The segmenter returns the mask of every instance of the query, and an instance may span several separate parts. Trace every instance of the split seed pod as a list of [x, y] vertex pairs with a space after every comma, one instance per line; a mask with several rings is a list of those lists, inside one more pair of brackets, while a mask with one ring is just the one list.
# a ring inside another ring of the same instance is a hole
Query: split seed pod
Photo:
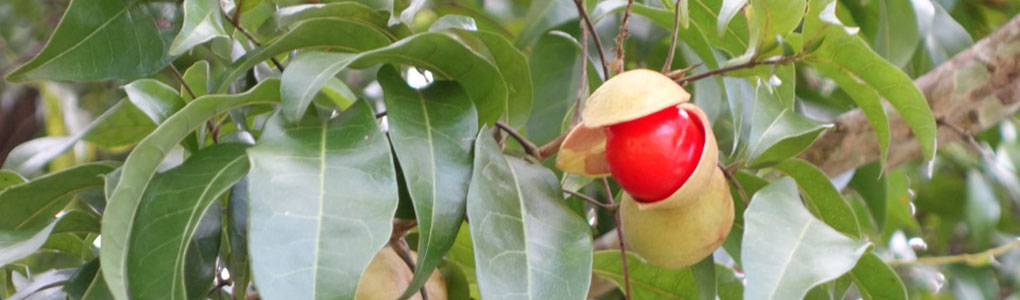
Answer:
[[[375, 255], [363, 273], [358, 285], [355, 300], [390, 300], [398, 298], [410, 284], [414, 273], [391, 247], [385, 247]], [[436, 269], [430, 276], [424, 287], [430, 300], [447, 300], [446, 282]], [[409, 299], [422, 299], [421, 294], [417, 293]], [[414, 251], [410, 251], [413, 258], [418, 256]]]
[[689, 102], [690, 94], [666, 76], [654, 71], [640, 69], [622, 73], [608, 80], [589, 97], [582, 112], [583, 122], [569, 132], [561, 147], [555, 164], [563, 171], [591, 177], [610, 176], [610, 166], [606, 156], [607, 126], [639, 119], [667, 108], [675, 106], [689, 113], [690, 117], [703, 128], [704, 140], [700, 158], [691, 174], [678, 189], [665, 199], [649, 202], [638, 202], [625, 191], [620, 206], [622, 225], [628, 247], [651, 264], [668, 268], [683, 268], [699, 261], [710, 254], [724, 241], [730, 230], [734, 216], [732, 199], [722, 171], [717, 167], [718, 147], [707, 116], [700, 108]]

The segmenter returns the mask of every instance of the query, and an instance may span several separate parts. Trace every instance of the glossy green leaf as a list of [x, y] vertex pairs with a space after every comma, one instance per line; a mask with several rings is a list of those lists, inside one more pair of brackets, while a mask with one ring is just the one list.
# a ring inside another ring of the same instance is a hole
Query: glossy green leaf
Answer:
[[465, 89], [475, 103], [479, 117], [479, 122], [491, 123], [498, 119], [507, 108], [507, 88], [498, 69], [482, 57], [454, 38], [441, 33], [421, 33], [397, 42], [389, 46], [355, 54], [320, 52], [307, 52], [293, 61], [283, 74], [283, 84], [281, 92], [285, 117], [294, 122], [302, 115], [315, 94], [328, 79], [347, 67], [365, 67], [381, 63], [399, 63], [425, 67], [445, 79], [457, 80]]
[[232, 280], [234, 282], [233, 286], [232, 295], [240, 299], [246, 295], [251, 278], [250, 263], [250, 259], [248, 251], [248, 215], [249, 199], [248, 190], [249, 188], [247, 176], [232, 187], [229, 196], [227, 210], [226, 222], [229, 247], [229, 251], [226, 264]]
[[228, 34], [224, 28], [220, 4], [219, 0], [185, 0], [183, 4], [184, 11], [183, 16], [183, 25], [175, 38], [169, 48], [169, 54], [175, 56], [183, 54], [195, 46], [206, 42], [214, 38], [221, 37], [228, 37]]
[[251, 159], [250, 185], [249, 246], [252, 262], [252, 275], [262, 297], [274, 299], [352, 299], [361, 274], [371, 259], [388, 241], [392, 228], [391, 221], [397, 206], [397, 183], [389, 144], [377, 124], [368, 102], [359, 101], [335, 119], [322, 121], [311, 118], [290, 127], [278, 116], [271, 120], [257, 144], [248, 151]]
[[163, 298], [178, 299], [191, 299], [205, 295], [204, 291], [198, 295], [189, 293], [187, 278], [201, 275], [201, 269], [188, 268], [186, 262], [193, 257], [187, 257], [189, 245], [199, 228], [203, 216], [216, 199], [248, 172], [248, 159], [245, 154], [246, 146], [242, 144], [217, 144], [199, 151], [180, 166], [155, 176], [138, 208], [128, 245], [127, 270], [130, 275], [128, 282], [131, 293], [137, 299]]
[[987, 247], [989, 240], [993, 235], [999, 222], [1002, 209], [1000, 204], [997, 199], [994, 187], [990, 183], [981, 173], [975, 170], [969, 170], [966, 176], [966, 199], [964, 209], [964, 215], [968, 229], [967, 237], [974, 246], [983, 248]]
[[99, 271], [99, 259], [95, 259], [81, 266], [68, 280], [63, 289], [71, 300], [100, 300], [113, 299], [102, 278], [102, 274]]
[[745, 214], [745, 227], [742, 256], [747, 283], [744, 293], [744, 299], [802, 299], [813, 286], [835, 279], [851, 269], [870, 244], [846, 237], [812, 216], [800, 202], [796, 184], [790, 178], [780, 178], [755, 193]]
[[[690, 268], [685, 268], [677, 270], [665, 269], [648, 264], [632, 253], [627, 253], [627, 259], [632, 299], [699, 299], [699, 293], [696, 283], [696, 279]], [[619, 250], [602, 250], [594, 253], [593, 275], [612, 280], [621, 290], [624, 285], [624, 280], [621, 255]]]
[[126, 100], [123, 100], [108, 109], [112, 111], [110, 116], [99, 121], [96, 125], [83, 139], [92, 144], [109, 149], [132, 145], [137, 143], [150, 133], [156, 128], [156, 124], [143, 112]]
[[560, 122], [566, 115], [577, 100], [578, 86], [580, 82], [581, 49], [576, 40], [563, 32], [553, 32], [542, 36], [533, 45], [528, 58], [532, 82], [534, 89], [534, 104], [531, 108], [530, 116], [525, 125], [529, 140], [538, 143], [545, 143], [561, 135]]
[[566, 22], [577, 18], [578, 14], [574, 3], [570, 0], [550, 0], [546, 1], [533, 1], [529, 7], [523, 22], [523, 26], [520, 30], [514, 45], [519, 48], [525, 48], [531, 44], [541, 36], [551, 29]]
[[809, 119], [797, 113], [791, 105], [785, 107], [777, 91], [761, 83], [756, 92], [757, 96], [751, 122], [751, 126], [749, 136], [750, 140], [748, 148], [748, 166], [761, 166], [777, 163], [796, 156], [805, 150], [824, 129], [832, 126]]
[[[202, 60], [197, 62], [187, 69], [182, 76], [187, 85], [187, 86], [182, 85], [179, 89], [181, 99], [187, 102], [194, 100], [194, 97], [199, 97], [206, 95], [208, 93], [209, 85], [209, 70], [210, 66], [207, 61]], [[192, 92], [195, 96], [192, 97]]]
[[849, 274], [852, 278], [862, 298], [866, 300], [904, 300], [909, 299], [905, 288], [902, 281], [897, 273], [892, 268], [873, 253], [869, 252], [862, 256], [856, 265]]
[[180, 12], [175, 2], [128, 0], [73, 0], [70, 4], [60, 22], [46, 45], [36, 56], [7, 75], [8, 81], [19, 81], [39, 79], [62, 80], [103, 80], [141, 77], [157, 72], [173, 60], [167, 51], [174, 34], [180, 26]]
[[744, 285], [741, 279], [736, 276], [734, 270], [718, 264], [716, 264], [716, 284], [718, 293], [717, 294], [720, 300], [741, 300], [744, 292]]
[[896, 66], [905, 66], [913, 55], [920, 39], [918, 28], [918, 21], [914, 15], [914, 9], [910, 1], [876, 1], [871, 4], [878, 6], [878, 28], [873, 41], [873, 47], [877, 53]]
[[87, 136], [95, 129], [102, 126], [107, 120], [114, 117], [118, 111], [116, 107], [124, 105], [125, 100], [120, 100], [122, 101], [99, 116], [86, 127], [82, 129], [72, 136], [48, 136], [35, 139], [21, 144], [14, 148], [9, 154], [2, 167], [5, 169], [10, 169], [22, 174], [29, 176], [38, 175], [47, 164], [69, 150], [79, 141]]
[[474, 18], [458, 15], [450, 14], [442, 16], [430, 25], [428, 31], [431, 32], [441, 32], [445, 30], [460, 29], [473, 32], [478, 30]]
[[128, 96], [132, 104], [144, 112], [151, 120], [157, 124], [161, 123], [186, 104], [176, 89], [153, 79], [140, 79], [125, 85], [124, 89]]
[[[924, 96], [909, 77], [896, 67], [873, 52], [863, 40], [836, 26], [822, 28], [819, 34], [824, 40], [817, 49], [805, 58], [808, 63], [839, 83], [865, 111], [877, 133], [884, 163], [887, 154], [888, 138], [881, 135], [888, 133], [888, 122], [884, 120], [884, 113], [879, 113], [881, 106], [874, 93], [888, 101], [899, 113], [917, 138], [926, 161], [931, 161], [936, 150], [936, 128], [933, 114]], [[812, 5], [821, 4], [828, 0], [813, 0]]]
[[[374, 28], [363, 23], [345, 19], [317, 18], [297, 23], [290, 31], [278, 38], [258, 48], [251, 50], [231, 64], [225, 73], [216, 80], [211, 91], [217, 93], [225, 93], [230, 85], [238, 78], [254, 66], [279, 54], [297, 49], [309, 47], [327, 47], [333, 50], [349, 52], [361, 52], [383, 47], [391, 43], [385, 34]], [[290, 70], [293, 62], [286, 68]]]
[[26, 183], [7, 188], [0, 193], [0, 267], [31, 254], [44, 244], [57, 223], [55, 217], [74, 197], [78, 193], [91, 188], [102, 186], [104, 180], [99, 176], [114, 170], [115, 164], [109, 163], [90, 163], [40, 177]]
[[511, 42], [498, 34], [482, 31], [476, 31], [471, 33], [484, 44], [492, 61], [499, 70], [506, 85], [507, 93], [503, 118], [506, 123], [515, 128], [520, 128], [524, 127], [530, 115], [533, 103], [534, 91], [528, 60], [521, 51], [515, 48]]
[[816, 216], [834, 229], [852, 238], [860, 238], [862, 233], [853, 210], [828, 178], [825, 173], [807, 161], [795, 158], [776, 165], [775, 169], [793, 178], [804, 193], [808, 209]]
[[453, 264], [457, 265], [464, 273], [468, 282], [472, 297], [476, 298], [480, 298], [475, 270], [474, 251], [473, 243], [471, 236], [470, 227], [466, 224], [462, 224], [457, 235], [453, 246], [447, 254], [446, 259]]
[[351, 1], [317, 4], [304, 4], [284, 7], [275, 12], [273, 16], [259, 28], [259, 32], [264, 35], [274, 35], [298, 22], [315, 18], [338, 18], [358, 22], [371, 27], [384, 34], [394, 41], [401, 39], [411, 34], [410, 29], [405, 24], [389, 25], [389, 16], [360, 3]]
[[714, 261], [714, 257], [711, 255], [689, 267], [694, 277], [700, 300], [715, 300], [717, 294], [716, 269], [716, 265]]
[[476, 273], [482, 298], [489, 299], [520, 296], [536, 299], [585, 299], [590, 282], [592, 260], [592, 241], [587, 224], [564, 204], [561, 189], [556, 178], [549, 169], [514, 158], [503, 155], [487, 129], [483, 127], [476, 140], [474, 154], [474, 168], [468, 195], [467, 211], [475, 253]]
[[0, 192], [10, 187], [26, 182], [27, 180], [19, 174], [11, 170], [0, 170]]
[[408, 86], [393, 66], [384, 66], [376, 77], [383, 89], [389, 127], [389, 135], [415, 208], [419, 233], [418, 256], [414, 279], [402, 297], [406, 298], [418, 292], [452, 246], [464, 216], [468, 185], [471, 177], [472, 147], [477, 129], [477, 116], [470, 98], [458, 83], [450, 81], [435, 81], [424, 89], [416, 90]]
[[879, 230], [883, 227], [886, 218], [887, 196], [887, 179], [882, 174], [881, 166], [876, 163], [871, 163], [864, 166], [857, 168], [848, 186], [854, 189], [862, 198], [866, 204], [868, 209]]
[[53, 229], [53, 233], [100, 233], [100, 220], [101, 216], [92, 211], [88, 211], [81, 209], [74, 208], [63, 210], [55, 228]]
[[119, 181], [113, 191], [108, 194], [108, 202], [103, 218], [101, 257], [103, 274], [113, 295], [119, 299], [127, 299], [127, 244], [130, 239], [139, 205], [161, 162], [174, 146], [180, 143], [190, 132], [204, 124], [206, 120], [235, 108], [248, 105], [278, 103], [279, 80], [270, 79], [262, 82], [245, 93], [230, 95], [210, 95], [201, 97], [193, 101], [166, 120], [151, 134], [139, 143], [126, 159]]
[[6, 300], [53, 299], [62, 299], [66, 297], [62, 289], [58, 287], [65, 282], [78, 270], [74, 268], [61, 268], [59, 269], [53, 269], [31, 276], [31, 281], [27, 284], [19, 288], [17, 292]]

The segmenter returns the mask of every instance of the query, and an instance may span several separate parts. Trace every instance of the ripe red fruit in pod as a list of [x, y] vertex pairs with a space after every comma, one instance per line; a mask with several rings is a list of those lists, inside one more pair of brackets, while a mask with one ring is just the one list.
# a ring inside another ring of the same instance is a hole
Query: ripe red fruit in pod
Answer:
[[608, 126], [606, 146], [606, 155], [610, 172], [623, 189], [639, 202], [648, 203], [660, 201], [668, 197], [683, 185], [695, 170], [700, 160], [705, 141], [704, 129], [692, 113], [675, 106], [671, 106], [641, 118]]

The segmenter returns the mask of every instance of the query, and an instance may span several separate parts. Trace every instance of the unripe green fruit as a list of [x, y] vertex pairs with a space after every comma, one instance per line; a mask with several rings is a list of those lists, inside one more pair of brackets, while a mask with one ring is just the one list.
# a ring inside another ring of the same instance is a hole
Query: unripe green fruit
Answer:
[[[390, 300], [397, 299], [405, 290], [409, 286], [414, 274], [407, 265], [391, 247], [385, 247], [374, 257], [362, 275], [356, 291], [356, 300]], [[430, 300], [447, 300], [446, 283], [437, 269], [431, 275], [425, 286], [426, 291]], [[419, 292], [409, 299], [422, 299]], [[416, 252], [410, 251], [413, 256], [417, 256]]]

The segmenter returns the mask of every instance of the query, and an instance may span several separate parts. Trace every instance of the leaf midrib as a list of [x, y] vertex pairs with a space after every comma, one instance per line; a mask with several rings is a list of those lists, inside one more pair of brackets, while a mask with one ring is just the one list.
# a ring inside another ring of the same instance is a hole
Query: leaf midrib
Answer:
[[34, 70], [38, 70], [62, 57], [66, 54], [76, 49], [90, 39], [99, 32], [104, 30], [111, 23], [136, 5], [136, 4], [142, 0], [133, 0], [133, 1], [124, 6], [124, 8], [119, 11], [108, 19], [108, 20], [101, 24], [94, 30], [70, 47], [62, 51], [55, 56], [32, 69]]

